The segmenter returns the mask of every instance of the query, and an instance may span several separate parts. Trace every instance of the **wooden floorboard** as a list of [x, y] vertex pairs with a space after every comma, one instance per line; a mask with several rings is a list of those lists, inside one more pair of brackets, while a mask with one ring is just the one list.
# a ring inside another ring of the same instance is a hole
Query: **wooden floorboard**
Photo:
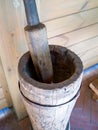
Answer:
[[[90, 82], [94, 80], [96, 78], [98, 78], [98, 69], [96, 69], [91, 72], [87, 71], [83, 77], [82, 85], [81, 90], [80, 97], [78, 99], [73, 111], [71, 115], [70, 121], [71, 125], [71, 130], [98, 130], [98, 102], [95, 102], [92, 98], [92, 92], [88, 86]], [[30, 130], [30, 121], [28, 117], [23, 120], [19, 121], [18, 121], [16, 116], [13, 110], [13, 109], [6, 108], [1, 111], [0, 112], [0, 130]]]
[[71, 130], [98, 130], [98, 102], [95, 102], [92, 98], [92, 92], [89, 87], [88, 88], [90, 82], [94, 80], [96, 78], [98, 78], [98, 69], [94, 70], [93, 70], [92, 74], [91, 72], [88, 72], [84, 75], [82, 84], [81, 93], [79, 98], [77, 102], [71, 115], [71, 120], [70, 118], [71, 122], [70, 120], [71, 124]]

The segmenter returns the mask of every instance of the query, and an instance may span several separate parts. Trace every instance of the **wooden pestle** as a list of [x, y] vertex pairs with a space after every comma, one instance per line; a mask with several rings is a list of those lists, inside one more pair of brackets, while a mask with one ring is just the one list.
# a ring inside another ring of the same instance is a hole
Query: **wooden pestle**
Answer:
[[48, 43], [47, 37], [47, 33], [46, 28], [44, 24], [40, 23], [37, 11], [37, 9], [36, 5], [35, 0], [22, 0], [24, 1], [25, 11], [26, 11], [27, 23], [28, 24], [25, 28], [27, 39], [28, 46], [30, 51], [31, 56], [35, 69], [37, 76], [39, 80], [39, 81], [47, 83], [51, 83], [53, 80], [53, 71], [51, 59]]

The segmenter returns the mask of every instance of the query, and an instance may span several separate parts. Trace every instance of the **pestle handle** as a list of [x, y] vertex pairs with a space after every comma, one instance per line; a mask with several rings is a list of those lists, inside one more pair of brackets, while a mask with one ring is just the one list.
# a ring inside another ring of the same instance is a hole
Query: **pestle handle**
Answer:
[[53, 80], [53, 71], [51, 57], [49, 48], [48, 43], [47, 37], [47, 33], [45, 25], [39, 22], [39, 21], [36, 5], [35, 0], [24, 0], [24, 4], [26, 13], [27, 21], [28, 24], [26, 28], [25, 26], [26, 35], [27, 37], [27, 41], [31, 56], [35, 69], [37, 76], [39, 80], [39, 81], [47, 83], [51, 83]]
[[24, 2], [25, 9], [27, 20], [28, 25], [33, 26], [31, 25], [35, 26], [33, 25], [38, 25], [39, 23], [39, 19], [37, 11], [37, 9], [36, 5], [35, 0], [23, 0]]

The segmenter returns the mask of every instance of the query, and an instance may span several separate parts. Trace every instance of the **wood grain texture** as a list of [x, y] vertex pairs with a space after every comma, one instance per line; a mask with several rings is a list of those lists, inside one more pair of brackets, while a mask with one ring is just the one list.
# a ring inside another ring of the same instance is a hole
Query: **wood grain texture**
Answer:
[[98, 8], [94, 8], [94, 9], [82, 12], [76, 13], [76, 14], [64, 17], [63, 17], [49, 21], [45, 22], [45, 24], [47, 28], [47, 30], [48, 38], [53, 37], [57, 35], [58, 35], [69, 32], [79, 29], [80, 29], [89, 25], [94, 24], [98, 22], [98, 18], [97, 14], [98, 12]]
[[[94, 38], [81, 42], [80, 43], [75, 45], [76, 46], [74, 49], [74, 46], [70, 47], [69, 48], [73, 51], [80, 57], [81, 57], [82, 62], [83, 60], [84, 68], [90, 67], [88, 66], [87, 65], [87, 61], [88, 63], [91, 67], [93, 61], [94, 63], [94, 60], [96, 64], [98, 60], [97, 61], [98, 51], [98, 37], [94, 37]], [[96, 56], [96, 61], [95, 60], [94, 56], [95, 58]], [[91, 61], [91, 60], [92, 58], [92, 62]], [[90, 65], [90, 61], [91, 63]]]
[[11, 105], [12, 104], [8, 104], [9, 102], [7, 104], [7, 99], [6, 98], [8, 97], [5, 97], [4, 92], [1, 86], [0, 89], [0, 110], [6, 107], [10, 107], [7, 105]]
[[[86, 130], [97, 130], [98, 128], [98, 112], [97, 114], [98, 103], [95, 102], [92, 98], [92, 93], [88, 86], [89, 86], [89, 85], [93, 80], [97, 78], [98, 80], [98, 68], [94, 67], [97, 69], [94, 69], [94, 68], [89, 71], [86, 73], [85, 74], [83, 80], [82, 88], [80, 96], [78, 101], [76, 105], [74, 110], [73, 111], [71, 118], [72, 130], [76, 130], [74, 129], [81, 130], [79, 129]], [[86, 95], [85, 93], [86, 91]]]
[[[88, 60], [92, 59], [93, 57], [98, 55], [98, 48], [94, 48], [92, 51], [92, 49], [84, 52], [79, 55], [84, 63]], [[96, 62], [97, 64], [97, 59]], [[94, 56], [94, 54], [95, 54], [95, 55]]]
[[51, 83], [53, 79], [53, 71], [51, 59], [48, 43], [47, 37], [47, 33], [46, 28], [44, 24], [40, 23], [38, 15], [37, 8], [35, 0], [24, 0], [24, 5], [26, 14], [27, 22], [27, 27], [25, 29], [27, 33], [28, 37], [27, 35], [29, 49], [33, 63], [35, 68], [36, 74], [39, 80], [39, 81], [47, 83]]
[[84, 69], [89, 67], [97, 63], [98, 63], [98, 55], [94, 56], [93, 58], [89, 58], [91, 59], [85, 61], [84, 65]]
[[98, 31], [97, 27], [98, 29], [98, 24], [94, 24], [80, 29], [78, 29], [78, 30], [67, 33], [62, 34], [58, 36], [56, 36], [54, 37], [49, 39], [49, 44], [55, 45], [59, 45], [67, 47], [74, 46], [77, 42], [77, 44], [82, 41], [84, 41], [88, 39], [90, 39], [98, 35]]
[[[22, 4], [21, 1], [19, 1], [15, 3], [9, 0], [10, 1], [4, 0], [6, 1], [0, 1], [0, 9], [1, 9], [0, 13], [0, 17], [2, 26], [0, 26], [0, 33], [1, 31], [0, 40], [0, 55], [6, 78], [10, 92], [13, 104], [14, 107], [16, 112], [19, 119], [25, 116], [26, 116], [26, 112], [23, 104], [22, 103], [18, 87], [18, 76], [17, 69], [18, 61], [21, 55], [27, 50], [24, 32], [23, 29], [23, 20], [21, 16], [23, 13], [20, 5]], [[5, 13], [6, 15], [6, 16], [4, 15]], [[19, 105], [20, 104], [22, 105]]]
[[96, 0], [70, 0], [72, 1], [68, 0], [56, 0], [50, 1], [52, 0], [48, 1], [50, 0], [39, 0], [40, 2], [39, 14], [41, 21], [46, 21], [56, 19], [60, 17], [64, 17], [64, 16], [73, 14], [79, 12], [93, 8], [98, 7], [98, 1]]
[[[38, 10], [41, 21], [47, 21], [46, 23], [48, 30], [48, 37], [54, 37], [54, 38], [51, 43], [61, 45], [68, 47], [69, 46], [73, 46], [77, 43], [83, 41], [84, 43], [82, 44], [85, 44], [85, 40], [92, 38], [97, 35], [98, 25], [91, 25], [97, 23], [98, 23], [98, 8], [97, 10], [98, 4], [98, 0], [78, 0], [74, 1], [74, 0], [71, 1], [67, 0], [65, 1], [61, 0], [48, 1], [44, 2], [46, 0], [36, 0]], [[26, 115], [25, 109], [21, 101], [20, 94], [18, 90], [18, 86], [17, 83], [18, 81], [17, 66], [19, 58], [28, 50], [24, 32], [24, 26], [27, 24], [26, 21], [23, 3], [22, 0], [1, 0], [0, 3], [0, 25], [1, 23], [0, 30], [0, 54], [5, 75], [9, 90], [10, 90], [11, 98], [13, 99], [13, 103], [17, 114], [20, 119]], [[94, 51], [94, 48], [93, 48], [81, 55], [84, 61], [84, 67], [88, 68], [87, 67], [94, 64], [98, 62], [97, 53], [97, 47]], [[47, 6], [49, 3], [50, 7], [48, 8]], [[56, 2], [56, 4], [54, 4], [56, 5], [52, 4]], [[90, 42], [91, 47], [92, 43]], [[48, 19], [49, 16], [49, 21]], [[66, 33], [69, 32], [71, 33]]]
[[[84, 41], [82, 41], [76, 44], [74, 44], [74, 46], [67, 47], [76, 53], [77, 54], [81, 56], [81, 54], [82, 54], [89, 51], [93, 52], [95, 53], [92, 53], [92, 56], [98, 53], [94, 52], [95, 51], [93, 50], [98, 49], [98, 36], [95, 37], [91, 38]], [[91, 51], [91, 50], [92, 50], [93, 51]], [[89, 58], [88, 57], [88, 59], [89, 59]]]
[[97, 27], [98, 29], [98, 24], [94, 24], [94, 25], [86, 27], [87, 28], [82, 28], [82, 29], [71, 32], [72, 33], [63, 34], [57, 37], [52, 38], [49, 40], [50, 44], [62, 45], [63, 46], [67, 47], [73, 51], [77, 54], [79, 55], [83, 62], [84, 66], [84, 68], [86, 68], [98, 62], [97, 55], [98, 55], [97, 50], [98, 52], [98, 31]]
[[0, 100], [4, 98], [4, 95], [3, 90], [4, 89], [0, 88]]
[[[12, 105], [12, 102], [9, 91], [8, 86], [5, 75], [1, 61], [1, 58], [0, 61], [0, 83], [2, 90], [3, 93], [2, 93], [4, 96], [6, 100], [8, 108], [9, 107]], [[1, 99], [1, 95], [0, 97]]]
[[[69, 70], [67, 69], [67, 73], [69, 73], [71, 78], [67, 78], [67, 81], [65, 76], [61, 75], [63, 79], [63, 82], [61, 79], [59, 82], [57, 78], [56, 83], [48, 84], [42, 83], [36, 80], [33, 74], [32, 79], [31, 78], [29, 72], [30, 74], [30, 71], [27, 64], [30, 57], [27, 52], [23, 57], [22, 57], [19, 63], [18, 72], [19, 70], [20, 84], [20, 90], [28, 113], [34, 130], [61, 130], [59, 129], [65, 130], [66, 127], [70, 117], [70, 115], [77, 99], [79, 95], [80, 85], [81, 87], [82, 75], [82, 71], [83, 69], [81, 60], [73, 53], [70, 52], [70, 51], [63, 47], [55, 46], [50, 46], [50, 49], [52, 56], [53, 63], [56, 63], [57, 67], [57, 70], [63, 70], [63, 73], [66, 73], [66, 67], [64, 70], [64, 65], [65, 67], [67, 63], [69, 67]], [[55, 76], [55, 75], [59, 75], [60, 71], [57, 71], [57, 73], [54, 73], [54, 78]], [[28, 70], [28, 73], [25, 71]], [[71, 69], [71, 72], [68, 71], [70, 71]], [[62, 65], [63, 63], [63, 67]], [[74, 72], [73, 70], [74, 68]]]
[[[97, 113], [98, 107], [98, 103], [96, 103], [96, 102], [92, 100], [92, 93], [88, 86], [90, 82], [94, 80], [94, 79], [98, 77], [98, 69], [94, 69], [96, 70], [92, 70], [95, 72], [90, 71], [88, 76], [85, 76], [84, 74], [84, 80], [82, 82], [81, 93], [79, 98], [72, 113], [71, 118], [71, 122], [70, 120], [71, 125], [71, 129], [74, 130], [98, 130], [98, 117]], [[2, 113], [2, 118], [0, 118], [0, 130], [30, 130], [30, 124], [31, 126], [29, 118], [27, 117], [24, 119], [20, 121], [17, 121], [16, 115], [15, 114], [12, 110], [8, 110], [7, 112], [3, 110]], [[87, 106], [88, 102], [90, 103], [89, 107]], [[86, 101], [85, 102], [85, 97], [87, 97]], [[85, 111], [86, 109], [86, 112], [83, 113], [83, 111]], [[90, 76], [91, 74], [92, 76], [92, 77]], [[84, 120], [87, 119], [86, 121]], [[86, 91], [86, 95], [85, 93]], [[84, 107], [85, 105], [85, 109]], [[89, 112], [90, 110], [90, 114]]]
[[56, 129], [60, 130], [59, 129], [65, 130], [66, 127], [70, 117], [70, 113], [71, 113], [77, 99], [78, 98], [74, 99], [71, 103], [70, 101], [67, 105], [64, 105], [56, 107], [44, 107], [40, 106], [38, 107], [37, 105], [33, 104], [32, 103], [32, 108], [30, 103], [29, 103], [24, 100], [24, 102], [26, 106], [29, 116], [31, 120], [31, 125], [32, 123], [33, 130], [58, 130]]
[[35, 26], [32, 26], [25, 28], [27, 36], [27, 40], [31, 56], [36, 72], [37, 76], [39, 80], [39, 81], [47, 83], [51, 83], [53, 80], [53, 71], [51, 58], [50, 54], [49, 45], [48, 47], [47, 33], [46, 28], [44, 24], [41, 23]]

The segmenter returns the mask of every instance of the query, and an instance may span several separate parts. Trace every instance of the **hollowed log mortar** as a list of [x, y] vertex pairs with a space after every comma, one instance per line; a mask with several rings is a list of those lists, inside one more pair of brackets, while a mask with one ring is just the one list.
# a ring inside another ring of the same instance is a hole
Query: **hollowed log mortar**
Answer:
[[63, 130], [67, 129], [67, 125], [69, 121], [71, 113], [78, 97], [79, 96], [82, 78], [83, 72], [83, 68], [82, 63], [80, 59], [75, 53], [64, 47], [53, 45], [50, 46], [50, 52], [52, 60], [53, 68], [53, 74], [54, 72], [53, 79], [53, 83], [43, 83], [39, 81], [38, 80], [30, 55], [30, 53], [28, 52], [22, 56], [19, 62], [18, 68], [20, 81], [20, 86], [19, 88], [28, 114], [32, 124], [33, 130]]

